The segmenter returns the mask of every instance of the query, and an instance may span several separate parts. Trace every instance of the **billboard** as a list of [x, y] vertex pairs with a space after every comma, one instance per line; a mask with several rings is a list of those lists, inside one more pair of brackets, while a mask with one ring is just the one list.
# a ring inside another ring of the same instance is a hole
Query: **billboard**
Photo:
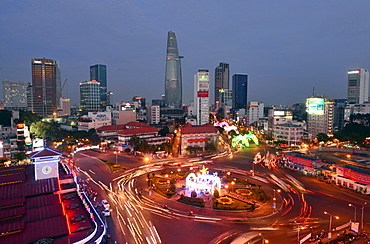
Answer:
[[135, 105], [131, 105], [130, 103], [127, 103], [123, 105], [120, 105], [120, 110], [123, 111], [131, 111], [135, 110]]
[[111, 119], [111, 112], [88, 112], [88, 117], [92, 119]]
[[198, 91], [198, 97], [209, 97], [209, 92], [207, 91]]
[[36, 180], [46, 179], [50, 178], [54, 178], [59, 177], [58, 167], [58, 163], [59, 162], [55, 161], [48, 162], [38, 163], [33, 164], [35, 165], [35, 176]]
[[307, 113], [311, 115], [324, 115], [324, 107], [325, 99], [323, 98], [308, 98], [307, 101]]

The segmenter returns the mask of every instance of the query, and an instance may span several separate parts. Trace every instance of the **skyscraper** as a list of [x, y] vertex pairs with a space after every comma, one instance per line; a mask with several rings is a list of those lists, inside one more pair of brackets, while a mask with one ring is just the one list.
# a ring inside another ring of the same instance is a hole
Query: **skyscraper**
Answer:
[[348, 89], [347, 96], [349, 105], [350, 104], [362, 104], [369, 101], [368, 97], [369, 95], [369, 71], [365, 69], [361, 68], [357, 68], [359, 69], [353, 69], [348, 71]]
[[168, 32], [167, 47], [166, 63], [165, 84], [165, 100], [166, 106], [182, 107], [182, 80], [181, 67], [181, 63], [180, 59], [184, 57], [179, 56], [177, 43], [175, 34], [172, 30]]
[[29, 100], [28, 102], [27, 90], [28, 90], [30, 86], [30, 82], [15, 82], [4, 80], [3, 81], [3, 87], [4, 105], [4, 109], [11, 110], [27, 110]]
[[80, 106], [83, 111], [88, 111], [95, 112], [100, 110], [100, 83], [96, 81], [85, 81], [80, 83]]
[[246, 109], [248, 104], [247, 104], [248, 84], [248, 75], [246, 74], [234, 74], [232, 77], [232, 90], [233, 90], [232, 94], [233, 98], [232, 103], [232, 108], [235, 109]]
[[229, 64], [223, 62], [219, 64], [219, 66], [215, 68], [215, 104], [217, 105], [221, 103], [221, 95], [222, 89], [229, 89]]
[[57, 62], [53, 60], [49, 59], [41, 58], [43, 59], [32, 59], [31, 63], [32, 65], [32, 88], [33, 108], [33, 112], [44, 118], [56, 116], [57, 104], [57, 96], [60, 90], [60, 73]]
[[96, 81], [100, 83], [100, 109], [104, 111], [107, 105], [107, 78], [106, 65], [99, 64], [95, 64], [97, 65], [90, 66], [90, 81]]
[[196, 114], [197, 118], [197, 123], [198, 125], [202, 125], [208, 123], [209, 123], [209, 97], [210, 79], [210, 75], [208, 70], [199, 70], [194, 76], [194, 113]]

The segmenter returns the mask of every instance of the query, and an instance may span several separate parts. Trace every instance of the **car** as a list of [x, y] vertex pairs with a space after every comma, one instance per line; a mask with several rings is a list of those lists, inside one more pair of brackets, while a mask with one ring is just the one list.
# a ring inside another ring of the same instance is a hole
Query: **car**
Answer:
[[109, 215], [111, 214], [109, 209], [106, 209], [102, 211], [102, 214], [107, 217], [107, 216], [111, 216]]
[[105, 200], [102, 200], [102, 204], [104, 208], [105, 209], [109, 209], [110, 207], [110, 206], [107, 200], [103, 199]]

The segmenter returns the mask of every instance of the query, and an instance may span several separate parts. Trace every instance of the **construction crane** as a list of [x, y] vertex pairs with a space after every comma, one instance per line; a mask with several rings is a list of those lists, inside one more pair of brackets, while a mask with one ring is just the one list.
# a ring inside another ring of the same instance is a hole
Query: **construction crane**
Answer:
[[67, 80], [66, 78], [60, 90], [59, 94], [57, 94], [57, 98], [56, 103], [58, 103], [54, 106], [53, 111], [53, 118], [56, 119], [57, 117], [58, 105], [60, 105], [60, 99], [62, 96], [62, 92], [67, 81]]

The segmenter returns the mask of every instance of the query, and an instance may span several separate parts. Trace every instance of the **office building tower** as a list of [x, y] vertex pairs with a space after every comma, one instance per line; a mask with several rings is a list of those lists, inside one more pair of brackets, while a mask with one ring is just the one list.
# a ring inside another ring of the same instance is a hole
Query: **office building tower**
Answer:
[[248, 75], [246, 74], [234, 74], [232, 77], [232, 88], [233, 92], [232, 97], [233, 95], [232, 108], [235, 109], [246, 109], [247, 107], [247, 102], [248, 82]]
[[30, 82], [15, 82], [4, 80], [3, 81], [3, 87], [4, 105], [4, 109], [9, 110], [22, 110], [26, 111], [28, 106], [27, 91], [28, 90], [30, 86]]
[[215, 103], [218, 109], [220, 106], [218, 105], [221, 105], [221, 94], [222, 90], [229, 89], [229, 64], [227, 63], [222, 63], [224, 62], [220, 63], [218, 67], [215, 68]]
[[357, 68], [359, 69], [353, 69], [348, 71], [348, 89], [347, 93], [348, 103], [351, 104], [362, 104], [369, 101], [368, 97], [369, 95], [369, 71], [365, 69], [361, 68]]
[[100, 110], [100, 93], [100, 83], [96, 81], [85, 81], [80, 83], [80, 107], [83, 111], [87, 111], [96, 112]]
[[311, 97], [306, 100], [307, 116], [307, 128], [308, 132], [312, 134], [312, 138], [314, 138], [320, 133], [333, 134], [334, 130], [334, 107], [335, 103], [333, 99], [329, 99], [322, 97]]
[[334, 99], [334, 107], [333, 124], [333, 128], [334, 132], [340, 131], [344, 128], [345, 122], [345, 110], [347, 106], [347, 99]]
[[[220, 99], [219, 102], [220, 107], [226, 106], [227, 105], [231, 105], [232, 98], [232, 94], [233, 94], [231, 89], [220, 89], [219, 92]], [[217, 106], [217, 102], [216, 100], [216, 104]]]
[[155, 105], [153, 106], [148, 106], [147, 115], [147, 120], [149, 124], [159, 124], [160, 120], [160, 107], [159, 105]]
[[32, 68], [32, 90], [33, 108], [33, 112], [40, 116], [45, 118], [52, 117], [56, 116], [58, 100], [57, 96], [60, 92], [60, 73], [58, 65], [55, 60], [48, 59], [42, 58], [41, 60], [36, 58], [31, 60]]
[[179, 56], [177, 43], [175, 33], [171, 31], [168, 32], [167, 49], [166, 61], [165, 82], [165, 100], [166, 106], [172, 107], [176, 107], [178, 108], [182, 106], [182, 80], [181, 67], [181, 63], [180, 59], [184, 57]]
[[60, 103], [58, 111], [58, 116], [67, 116], [71, 115], [71, 110], [70, 99], [68, 98], [60, 98], [59, 104]]
[[113, 104], [113, 92], [112, 91], [108, 91], [107, 94], [107, 105], [112, 106]]
[[198, 125], [202, 125], [208, 123], [209, 123], [209, 99], [210, 79], [210, 75], [208, 70], [199, 70], [194, 76], [194, 113], [196, 114], [197, 118], [197, 123]]
[[97, 65], [90, 66], [90, 81], [96, 81], [100, 83], [100, 109], [104, 111], [107, 105], [107, 70], [106, 65], [99, 64], [95, 64]]

